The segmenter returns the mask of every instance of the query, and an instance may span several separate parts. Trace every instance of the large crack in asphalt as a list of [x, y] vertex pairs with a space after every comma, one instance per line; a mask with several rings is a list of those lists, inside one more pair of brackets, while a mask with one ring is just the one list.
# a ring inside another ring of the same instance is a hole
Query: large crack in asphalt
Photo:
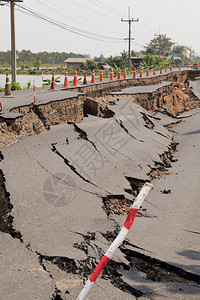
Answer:
[[[6, 233], [10, 234], [13, 238], [16, 238], [23, 242], [22, 236], [21, 232], [16, 230], [13, 226], [13, 221], [14, 217], [10, 215], [13, 208], [13, 206], [10, 200], [10, 194], [7, 190], [6, 185], [6, 180], [3, 172], [1, 168], [0, 170], [0, 231]], [[0, 163], [4, 158], [4, 157], [2, 153], [0, 151]]]
[[125, 126], [122, 121], [122, 120], [119, 119], [119, 120], [115, 118], [115, 120], [126, 133], [134, 139], [138, 141], [143, 143], [145, 141], [135, 138], [137, 137], [133, 136]]
[[154, 130], [152, 129], [156, 126], [154, 124], [147, 115], [148, 114], [146, 114], [142, 112], [139, 112], [142, 114], [142, 118], [143, 118], [146, 124], [144, 126], [149, 129], [152, 130]]
[[177, 160], [174, 156], [174, 154], [177, 150], [178, 143], [174, 141], [172, 141], [170, 145], [168, 147], [168, 151], [166, 151], [162, 154], [160, 156], [161, 161], [159, 162], [154, 161], [154, 167], [153, 167], [149, 165], [150, 171], [147, 175], [149, 176], [150, 180], [155, 179], [153, 178], [158, 178], [162, 177], [166, 175], [170, 175], [171, 174], [168, 169], [168, 168], [172, 168], [171, 163], [178, 161]]
[[186, 271], [185, 270], [181, 268], [152, 257], [142, 254], [142, 253], [121, 247], [121, 250], [125, 255], [127, 259], [130, 263], [131, 268], [136, 268], [146, 274], [147, 278], [153, 281], [164, 282], [175, 282], [191, 284], [200, 284], [200, 276], [196, 274]]
[[[101, 278], [107, 280], [117, 288], [138, 298], [146, 295], [142, 292], [134, 288], [123, 280], [122, 276], [118, 270], [131, 270], [135, 268], [146, 274], [147, 278], [153, 281], [166, 282], [178, 282], [190, 284], [200, 284], [200, 276], [165, 262], [133, 250], [128, 249], [131, 246], [140, 250], [147, 251], [134, 245], [133, 245], [127, 239], [119, 249], [125, 256], [129, 263], [118, 262], [111, 260], [102, 272]], [[60, 256], [49, 256], [40, 254], [35, 252], [38, 256], [39, 261], [44, 270], [49, 273], [50, 278], [54, 278], [46, 266], [46, 261], [54, 264], [60, 269], [66, 272], [80, 276], [85, 281], [92, 272], [103, 255], [103, 251], [95, 242], [95, 237], [96, 233], [89, 232], [83, 236], [83, 241], [79, 243], [74, 243], [74, 247], [83, 251], [88, 257], [82, 261]], [[12, 210], [13, 206], [10, 201], [10, 195], [6, 189], [6, 180], [3, 172], [0, 168], [0, 231], [8, 233], [14, 238], [18, 238], [22, 243], [23, 241], [21, 233], [13, 228], [13, 218], [10, 214]], [[162, 173], [167, 174], [172, 162], [176, 161], [173, 155], [177, 147], [177, 143], [172, 142], [167, 151], [160, 155], [161, 162], [155, 162], [155, 168], [151, 168], [151, 172], [147, 174], [150, 179], [160, 177], [155, 173]], [[52, 144], [51, 150], [63, 159], [66, 165], [77, 175], [83, 180], [91, 184], [96, 185], [82, 176], [68, 160], [56, 149], [55, 144]], [[137, 196], [145, 180], [128, 177], [127, 179], [131, 185], [133, 195]], [[107, 241], [112, 242], [119, 232], [119, 227], [116, 223], [116, 230], [113, 232], [100, 233]], [[95, 144], [88, 139], [87, 133], [74, 124], [74, 128], [81, 135], [79, 136], [92, 144], [95, 150], [99, 152]], [[119, 200], [119, 206], [125, 198], [116, 195], [110, 195], [103, 202], [115, 199]], [[52, 296], [52, 300], [62, 300], [59, 289], [55, 286], [55, 291]], [[129, 134], [121, 121], [116, 120], [125, 131]], [[89, 251], [90, 247], [94, 252], [96, 256], [90, 256]], [[38, 164], [48, 172], [49, 172], [38, 160]], [[0, 151], [0, 161], [5, 159]], [[130, 205], [131, 203], [125, 202]], [[198, 234], [198, 232], [192, 232]]]
[[79, 135], [80, 138], [85, 140], [89, 142], [99, 154], [100, 152], [97, 148], [95, 144], [95, 143], [88, 139], [88, 135], [87, 134], [84, 130], [79, 127], [78, 126], [77, 124], [73, 123], [75, 131], [80, 134]]
[[[184, 269], [142, 253], [139, 250], [150, 252], [147, 250], [136, 246], [129, 242], [126, 238], [125, 240], [119, 249], [129, 263], [119, 262], [121, 261], [110, 260], [101, 273], [101, 279], [109, 281], [114, 286], [124, 292], [132, 295], [137, 299], [141, 297], [145, 297], [151, 299], [148, 293], [144, 293], [138, 289], [136, 289], [125, 281], [123, 278], [122, 270], [131, 271], [136, 269], [146, 275], [146, 278], [154, 282], [177, 282], [196, 286], [200, 284], [200, 276], [191, 272], [185, 271]], [[57, 266], [61, 270], [70, 274], [76, 275], [83, 280], [83, 284], [92, 273], [98, 263], [104, 255], [102, 248], [97, 245], [96, 238], [96, 232], [89, 232], [86, 234], [75, 232], [83, 237], [83, 241], [78, 243], [74, 243], [74, 247], [84, 252], [87, 256], [87, 258], [83, 260], [77, 260], [61, 256], [52, 256], [40, 255], [40, 261], [43, 266], [47, 265], [46, 269], [48, 269], [47, 261]], [[119, 232], [119, 225], [116, 225], [116, 229], [114, 231], [100, 232], [101, 235], [110, 243], [114, 241]], [[138, 251], [130, 249], [130, 247], [138, 249]], [[58, 297], [62, 297], [60, 295], [61, 291], [58, 291]]]
[[65, 164], [78, 176], [84, 181], [91, 184], [96, 187], [98, 186], [92, 182], [81, 175], [77, 170], [72, 164], [70, 164], [69, 160], [62, 155], [57, 149], [55, 146], [55, 144], [52, 144], [52, 149], [51, 147], [52, 152], [56, 153], [57, 155], [63, 159]]
[[[78, 185], [71, 185], [73, 184], [66, 181], [62, 178], [61, 178], [58, 176], [54, 174], [50, 171], [39, 161], [35, 158], [31, 156], [28, 152], [24, 150], [25, 153], [28, 157], [37, 162], [38, 165], [50, 175], [55, 178], [63, 182], [65, 182], [65, 183], [73, 188], [75, 188], [79, 189], [79, 190], [90, 194], [95, 195], [99, 197], [100, 197], [102, 196], [97, 193], [93, 192], [90, 191], [77, 186]], [[56, 145], [54, 144], [56, 143], [52, 144], [52, 145]]]
[[[84, 283], [96, 266], [98, 262], [103, 256], [103, 252], [101, 248], [95, 243], [95, 232], [89, 232], [85, 235], [83, 235], [83, 241], [79, 243], [74, 243], [74, 247], [83, 251], [87, 256], [87, 258], [83, 260], [77, 260], [59, 256], [50, 256], [40, 255], [40, 259], [43, 265], [45, 265], [45, 262], [49, 262], [57, 266], [61, 270], [71, 274], [77, 275], [83, 279]], [[103, 269], [101, 277], [102, 279], [107, 280], [114, 286], [119, 289], [136, 297], [136, 299], [144, 295], [141, 291], [134, 288], [123, 280], [121, 274], [116, 270], [119, 269], [129, 270], [131, 268], [124, 263], [111, 260], [107, 266]], [[89, 248], [93, 249], [96, 255], [95, 256], [91, 256], [88, 254]], [[90, 242], [93, 241], [93, 244]]]

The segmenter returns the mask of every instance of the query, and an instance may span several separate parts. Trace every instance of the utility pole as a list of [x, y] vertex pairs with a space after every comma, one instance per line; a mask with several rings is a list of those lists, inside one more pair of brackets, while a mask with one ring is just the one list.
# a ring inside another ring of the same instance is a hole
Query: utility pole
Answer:
[[130, 17], [130, 6], [128, 9], [128, 19], [123, 19], [122, 17], [121, 21], [124, 22], [128, 22], [129, 24], [129, 38], [125, 38], [125, 40], [129, 40], [129, 46], [128, 50], [129, 56], [128, 67], [130, 71], [131, 67], [131, 40], [134, 40], [134, 38], [131, 38], [131, 23], [134, 22], [138, 22], [139, 20], [138, 18], [136, 19]]
[[12, 83], [16, 82], [16, 46], [15, 29], [15, 2], [23, 2], [23, 0], [1, 0], [1, 2], [10, 2], [10, 9], [11, 27], [11, 63], [12, 79]]
[[158, 35], [156, 34], [154, 35], [160, 39], [158, 39], [159, 43], [159, 68], [160, 66], [161, 52], [161, 39], [162, 35], [160, 33], [160, 26], [159, 29], [159, 34]]

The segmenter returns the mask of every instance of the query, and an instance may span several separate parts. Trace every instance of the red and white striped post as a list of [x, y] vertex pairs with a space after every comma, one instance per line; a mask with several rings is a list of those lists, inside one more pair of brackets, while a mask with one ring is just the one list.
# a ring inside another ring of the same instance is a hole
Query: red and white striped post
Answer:
[[36, 103], [36, 92], [35, 81], [33, 81], [33, 93], [34, 99], [34, 103]]
[[112, 257], [118, 248], [122, 243], [130, 229], [133, 223], [138, 211], [146, 197], [152, 188], [153, 187], [150, 183], [146, 182], [143, 187], [139, 194], [135, 200], [131, 208], [124, 224], [121, 230], [118, 235], [109, 248], [106, 253], [101, 260], [86, 283], [84, 287], [81, 292], [77, 298], [77, 300], [84, 300], [90, 290], [101, 272], [106, 265]]
[[43, 71], [42, 73], [42, 90], [44, 93], [44, 82], [43, 79], [44, 81], [43, 75]]
[[0, 111], [4, 110], [3, 109], [1, 101], [0, 102]]

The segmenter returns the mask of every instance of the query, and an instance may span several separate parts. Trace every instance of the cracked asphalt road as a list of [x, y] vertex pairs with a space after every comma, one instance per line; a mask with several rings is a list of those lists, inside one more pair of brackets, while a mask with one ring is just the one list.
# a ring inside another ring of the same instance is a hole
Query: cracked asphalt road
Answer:
[[[39, 135], [25, 138], [7, 148], [0, 148], [3, 158], [1, 165], [6, 181], [6, 188], [13, 206], [11, 214], [14, 218], [12, 224], [14, 229], [21, 232], [23, 242], [14, 239], [5, 233], [0, 233], [1, 287], [5, 299], [75, 299], [83, 286], [83, 279], [89, 275], [110, 243], [109, 237], [101, 234], [113, 231], [123, 224], [125, 217], [120, 215], [107, 216], [103, 209], [102, 197], [109, 195], [124, 196], [129, 199], [134, 199], [126, 190], [131, 188], [126, 176], [145, 180], [149, 179], [147, 175], [156, 162], [160, 162], [160, 155], [168, 149], [172, 136], [159, 122], [148, 115], [154, 125], [152, 129], [147, 128], [142, 114], [148, 114], [144, 109], [133, 103], [120, 99], [117, 104], [108, 107], [115, 113], [114, 118], [102, 119], [91, 116], [84, 119], [78, 126], [78, 132], [73, 124], [52, 126], [50, 130]], [[179, 142], [178, 159], [170, 169], [171, 175], [152, 182], [156, 190], [152, 192], [143, 206], [151, 217], [137, 217], [133, 229], [128, 236], [129, 243], [123, 246], [129, 250], [133, 250], [189, 272], [200, 275], [199, 264], [199, 193], [199, 175], [200, 171], [199, 158], [200, 137], [199, 132], [199, 108], [189, 112], [192, 116], [176, 127], [177, 132], [175, 140]], [[160, 282], [149, 279], [146, 273], [131, 265], [123, 251], [119, 250], [113, 260], [113, 264], [97, 282], [87, 299], [143, 299], [147, 297], [151, 299], [198, 299], [200, 290], [196, 282], [164, 282], [163, 278]], [[88, 232], [96, 233], [94, 240], [86, 237]], [[170, 194], [162, 194], [160, 190], [171, 190]], [[87, 133], [87, 140], [80, 132]]]

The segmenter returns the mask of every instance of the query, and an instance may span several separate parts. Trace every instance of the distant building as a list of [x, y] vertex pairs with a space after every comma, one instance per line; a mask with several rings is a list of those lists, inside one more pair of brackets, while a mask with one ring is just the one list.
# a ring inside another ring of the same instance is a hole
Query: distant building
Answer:
[[181, 57], [179, 56], [174, 56], [170, 55], [166, 58], [171, 59], [175, 59], [173, 60], [181, 59]]
[[146, 55], [139, 55], [141, 56], [131, 57], [132, 64], [134, 68], [140, 67], [139, 66], [140, 64], [143, 60], [145, 56]]
[[89, 58], [69, 58], [65, 60], [64, 62], [67, 66], [66, 65], [67, 69], [69, 67], [75, 68], [78, 67], [82, 68], [84, 64], [84, 62], [85, 64], [87, 60], [92, 60]]

